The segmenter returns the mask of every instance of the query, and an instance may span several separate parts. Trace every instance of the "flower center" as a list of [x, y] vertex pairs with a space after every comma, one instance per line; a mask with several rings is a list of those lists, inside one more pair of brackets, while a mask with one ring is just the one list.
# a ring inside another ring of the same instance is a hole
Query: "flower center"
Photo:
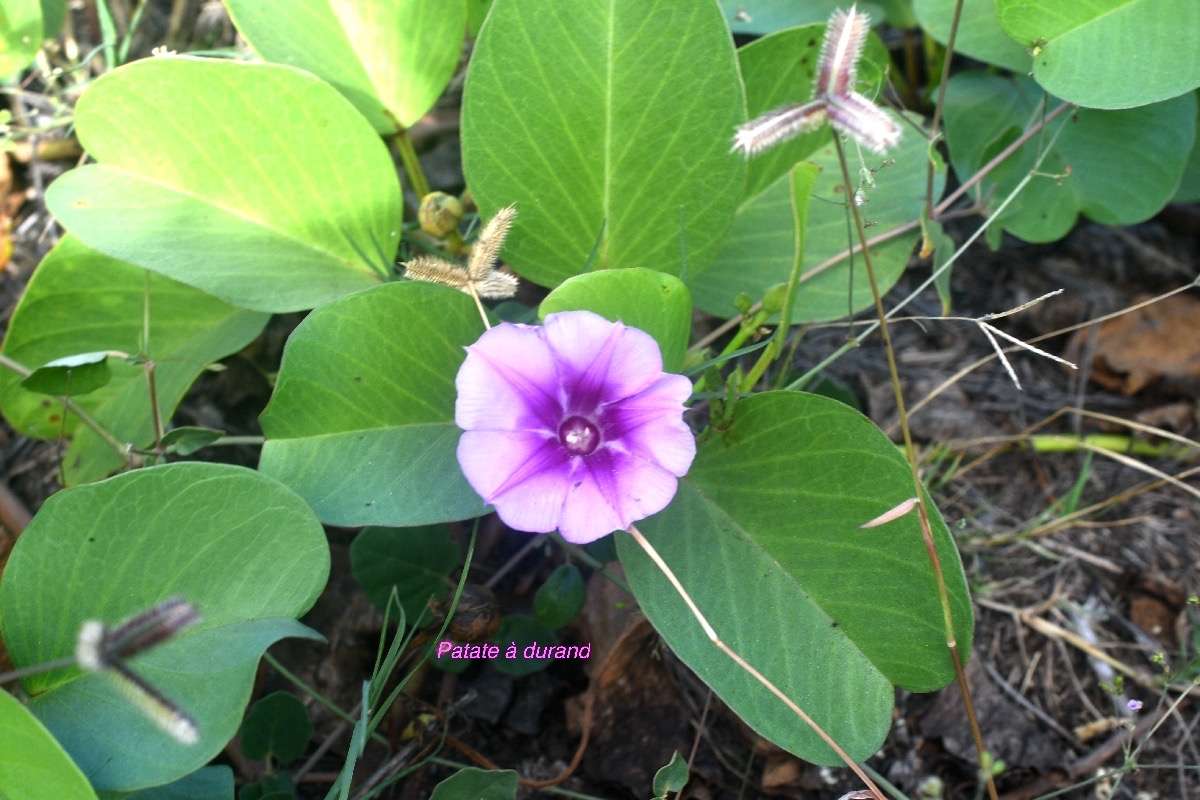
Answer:
[[559, 439], [570, 454], [578, 456], [587, 456], [594, 452], [600, 444], [601, 437], [599, 429], [596, 424], [583, 417], [577, 416], [572, 416], [564, 420], [559, 429]]

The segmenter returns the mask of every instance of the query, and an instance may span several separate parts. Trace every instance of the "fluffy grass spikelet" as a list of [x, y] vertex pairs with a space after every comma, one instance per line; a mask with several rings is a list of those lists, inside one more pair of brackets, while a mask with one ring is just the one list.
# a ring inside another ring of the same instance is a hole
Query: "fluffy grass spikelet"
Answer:
[[814, 86], [814, 96], [844, 95], [855, 90], [857, 78], [857, 62], [861, 57], [869, 29], [870, 16], [856, 12], [856, 6], [852, 6], [848, 11], [837, 10], [829, 21], [818, 61], [817, 75]]
[[738, 127], [735, 134], [732, 150], [750, 157], [801, 134], [814, 131], [827, 121], [839, 132], [853, 139], [864, 147], [881, 154], [898, 143], [902, 132], [899, 125], [871, 100], [855, 91], [858, 61], [861, 57], [869, 31], [869, 17], [852, 7], [848, 11], [836, 11], [827, 26], [818, 61], [811, 100], [801, 105], [792, 105], [770, 111]]
[[518, 278], [495, 267], [497, 259], [516, 215], [515, 207], [510, 206], [500, 210], [485, 226], [473, 248], [466, 268], [434, 256], [423, 255], [402, 263], [408, 279], [447, 285], [480, 298], [496, 300], [511, 298], [518, 289]]

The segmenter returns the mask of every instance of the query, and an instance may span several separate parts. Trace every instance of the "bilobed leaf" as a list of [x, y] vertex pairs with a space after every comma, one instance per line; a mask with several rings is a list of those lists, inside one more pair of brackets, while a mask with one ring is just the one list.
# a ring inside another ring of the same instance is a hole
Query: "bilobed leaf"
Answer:
[[1082, 0], [1066, 3], [1047, 3], [1036, 0], [994, 0], [1001, 25], [1011, 37], [1034, 53], [1032, 60], [1033, 77], [1048, 92], [1069, 102], [1090, 108], [1123, 109], [1146, 105], [1178, 96], [1200, 86], [1200, 47], [1196, 47], [1196, 33], [1200, 28], [1200, 4], [1192, 0]]
[[428, 619], [427, 604], [431, 598], [443, 599], [450, 585], [449, 574], [462, 562], [461, 548], [452, 540], [447, 525], [407, 528], [367, 527], [356, 536], [350, 548], [351, 568], [355, 578], [370, 601], [381, 609], [386, 608], [391, 592], [395, 587], [407, 626], [419, 627]]
[[227, 465], [183, 463], [137, 470], [102, 482], [62, 490], [47, 501], [14, 547], [0, 584], [0, 627], [14, 664], [21, 667], [73, 655], [82, 622], [94, 619], [112, 625], [173, 595], [195, 603], [203, 620], [165, 643], [132, 659], [129, 666], [194, 718], [201, 739], [191, 747], [173, 740], [131, 703], [121, 687], [105, 672], [83, 673], [71, 667], [29, 677], [23, 685], [33, 696], [29, 707], [99, 789], [128, 791], [172, 781], [204, 765], [225, 746], [240, 724], [260, 656], [270, 644], [286, 636], [320, 637], [294, 619], [313, 605], [329, 574], [329, 552], [323, 529], [306, 504], [286, 487], [252, 470]]
[[66, 0], [40, 0], [41, 10], [43, 18], [43, 35], [47, 38], [56, 37], [61, 29], [66, 13]]
[[467, 0], [467, 26], [468, 34], [473, 38], [477, 36], [489, 10], [490, 10], [492, 0]]
[[431, 796], [431, 800], [463, 800], [467, 798], [482, 800], [515, 800], [519, 775], [513, 770], [494, 770], [488, 771], [469, 767], [459, 771], [436, 786]]
[[477, 310], [466, 294], [444, 286], [402, 281], [355, 294], [317, 309], [292, 333], [286, 348], [275, 392], [260, 420], [266, 439], [259, 468], [290, 486], [309, 502], [324, 521], [339, 525], [411, 526], [469, 518], [485, 513], [486, 506], [464, 479], [455, 454], [461, 432], [454, 423], [455, 378], [465, 356], [464, 348], [478, 339], [484, 329]]
[[[1051, 135], [1035, 138], [983, 180], [982, 193], [995, 208], [1035, 166], [1037, 142], [1049, 143], [1050, 149], [1034, 178], [997, 219], [1003, 229], [1029, 242], [1051, 242], [1067, 234], [1081, 213], [1102, 224], [1127, 225], [1146, 220], [1164, 206], [1176, 190], [1196, 134], [1196, 95], [1189, 94], [1138, 108], [1110, 111], [1085, 108], [1051, 125]], [[1039, 114], [1051, 112], [1062, 102], [1052, 97], [1046, 102], [1044, 92], [1029, 78], [1010, 80], [987, 74], [966, 72], [954, 76], [947, 85], [945, 123], [952, 163], [961, 180], [965, 180], [1020, 134]]]
[[250, 709], [242, 726], [242, 749], [245, 756], [252, 759], [263, 759], [269, 755], [282, 764], [286, 764], [302, 756], [314, 732], [306, 707], [294, 695], [278, 690], [256, 701]]
[[234, 780], [231, 768], [225, 765], [204, 767], [171, 783], [142, 790], [124, 796], [121, 800], [232, 800], [234, 796]]
[[96, 795], [87, 779], [53, 736], [27, 708], [6, 692], [0, 690], [0, 796], [8, 800], [96, 800]]
[[691, 296], [685, 284], [677, 278], [655, 270], [635, 268], [608, 270], [576, 276], [567, 280], [548, 295], [539, 306], [539, 316], [543, 319], [548, 314], [572, 310], [589, 310], [611, 321], [620, 321], [629, 326], [649, 333], [658, 342], [663, 358], [664, 372], [679, 372], [682, 368], [691, 328], [692, 312]]
[[45, 199], [58, 220], [93, 249], [206, 291], [238, 307], [275, 312], [306, 309], [380, 282], [391, 269], [400, 238], [400, 195], [392, 160], [373, 129], [333, 87], [309, 74], [290, 67], [181, 57], [162, 57], [133, 62], [98, 79], [79, 100], [74, 118], [81, 142], [99, 163], [71, 170], [52, 184]]
[[520, 214], [505, 247], [506, 262], [525, 279], [550, 287], [582, 271], [596, 249], [595, 269], [643, 266], [679, 276], [685, 258], [688, 270], [708, 263], [730, 223], [744, 177], [744, 160], [729, 151], [734, 127], [744, 120], [744, 99], [731, 40], [718, 8], [709, 0], [612, 0], [602, 3], [546, 3], [541, 0], [495, 0], [474, 52], [465, 90], [462, 125], [464, 172], [485, 217], [514, 202]]
[[[1000, 24], [996, 8], [996, 0], [964, 0], [954, 46], [955, 52], [1017, 72], [1028, 72], [1030, 61], [1028, 51], [1005, 33]], [[957, 0], [914, 0], [914, 10], [924, 31], [943, 45], [947, 44]]]
[[[890, 727], [894, 684], [913, 691], [932, 691], [954, 679], [936, 586], [915, 512], [875, 528], [858, 527], [902, 503], [914, 493], [911, 472], [894, 445], [864, 416], [835, 400], [801, 393], [769, 392], [740, 401], [729, 428], [701, 442], [697, 457], [670, 507], [638, 524], [717, 631], [718, 636], [796, 702], [857, 761], [876, 751]], [[673, 588], [628, 534], [618, 533], [618, 550], [631, 587], [644, 611], [675, 652], [760, 734], [804, 759], [825, 764], [840, 763], [830, 749], [767, 690], [711, 644]], [[961, 565], [945, 523], [931, 506], [931, 522], [947, 585], [961, 653], [970, 651], [972, 612]]]
[[[154, 359], [157, 395], [162, 416], [169, 420], [187, 390], [208, 364], [239, 350], [255, 338], [269, 319], [265, 314], [238, 309], [202, 291], [90, 250], [76, 238], [67, 234], [37, 268], [13, 314], [3, 348], [4, 355], [30, 367], [85, 351], [114, 351], [137, 354], [143, 345], [143, 310], [149, 307], [149, 358]], [[68, 484], [100, 479], [123, 465], [123, 456], [69, 412], [64, 423], [61, 402], [21, 387], [18, 375], [0, 370], [0, 407], [12, 426], [24, 435], [50, 439], [66, 434], [72, 441], [64, 459], [64, 474]], [[154, 429], [146, 374], [140, 365], [121, 359], [108, 359], [113, 379], [92, 393], [70, 398], [122, 442], [145, 448], [153, 443]]]
[[[539, 649], [556, 646], [559, 641], [555, 633], [534, 618], [516, 614], [511, 614], [502, 618], [499, 629], [488, 641], [499, 647], [500, 656], [491, 662], [496, 670], [506, 675], [517, 677], [525, 676], [544, 669], [552, 660], [545, 658], [526, 658], [526, 649], [531, 655]], [[506, 658], [505, 654], [510, 644], [515, 644], [517, 654], [515, 658]]]
[[0, 79], [6, 79], [23, 69], [31, 62], [41, 46], [44, 38], [43, 25], [43, 14], [40, 0], [6, 0], [0, 8]]
[[[1183, 172], [1179, 186], [1170, 202], [1177, 203], [1186, 203], [1200, 201], [1200, 115], [1198, 115], [1196, 124], [1197, 130], [1196, 137]], [[1200, 107], [1200, 90], [1198, 90], [1198, 107]]]
[[562, 564], [551, 574], [534, 595], [533, 610], [538, 621], [551, 630], [562, 628], [571, 622], [578, 614], [583, 607], [586, 596], [586, 587], [578, 567], [573, 564]]
[[328, 81], [350, 100], [381, 134], [393, 134], [399, 126], [409, 127], [430, 109], [452, 76], [459, 59], [467, 20], [467, 0], [439, 0], [433, 3], [422, 0], [225, 0], [230, 16], [252, 47], [266, 60], [302, 68]]
[[[794, 0], [720, 0], [720, 6], [732, 31], [736, 33], [762, 35], [771, 34], [787, 28], [815, 23], [824, 23], [836, 10], [846, 8], [848, 4], [835, 0], [807, 0], [801, 3]], [[869, 0], [855, 4], [859, 12], [869, 14], [873, 24], [880, 24], [886, 21], [898, 27], [911, 27], [911, 12], [906, 7], [907, 0]]]

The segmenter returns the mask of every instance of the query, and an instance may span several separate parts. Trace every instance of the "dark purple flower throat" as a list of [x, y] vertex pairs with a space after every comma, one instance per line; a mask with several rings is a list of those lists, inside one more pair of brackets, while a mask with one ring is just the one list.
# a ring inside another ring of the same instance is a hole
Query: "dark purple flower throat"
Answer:
[[560, 441], [570, 454], [576, 456], [587, 456], [593, 453], [601, 443], [601, 437], [599, 429], [595, 423], [581, 416], [571, 416], [566, 418], [560, 426], [558, 431]]

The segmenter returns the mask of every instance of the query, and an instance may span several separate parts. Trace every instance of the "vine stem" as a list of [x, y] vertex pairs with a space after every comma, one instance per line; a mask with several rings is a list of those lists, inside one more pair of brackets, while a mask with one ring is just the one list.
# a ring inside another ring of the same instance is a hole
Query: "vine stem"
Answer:
[[[953, 618], [943, 571], [933, 538], [925, 494], [920, 476], [915, 448], [908, 420], [886, 313], [868, 247], [864, 247], [862, 252], [865, 268], [871, 289], [880, 333], [883, 342], [900, 423], [906, 458], [913, 481], [922, 538], [930, 561], [942, 610], [947, 643], [974, 742], [982, 765], [985, 753], [982, 736], [958, 647]], [[853, 186], [840, 136], [833, 136], [847, 197], [853, 197]], [[858, 240], [866, 243], [865, 229], [858, 207], [852, 202], [848, 202]], [[987, 788], [990, 800], [999, 800], [993, 776], [989, 771], [987, 775]]]
[[[940, 78], [937, 100], [935, 105], [929, 133], [929, 140], [931, 145], [936, 142], [939, 136], [939, 129], [943, 112], [945, 95], [956, 38], [960, 22], [963, 4], [963, 0], [956, 0], [950, 29], [946, 45], [945, 57]], [[934, 213], [934, 192], [935, 164], [934, 159], [930, 158], [927, 165], [926, 216], [932, 220]]]
[[[770, 364], [774, 362], [783, 352], [790, 324], [795, 294], [800, 281], [803, 256], [803, 227], [798, 219], [794, 233], [794, 248], [793, 263], [788, 280], [777, 327], [767, 347], [754, 366], [745, 377], [740, 388], [744, 392], [749, 392], [762, 376]], [[795, 194], [797, 174], [794, 170], [788, 177], [792, 206], [796, 206]], [[810, 176], [808, 192], [811, 193], [811, 178]]]
[[865, 772], [837, 743], [832, 737], [789, 697], [765, 676], [721, 640], [713, 627], [695, 603], [682, 584], [654, 547], [634, 525], [629, 525], [628, 532], [667, 579], [684, 602], [711, 643], [780, 700], [826, 743], [846, 764], [879, 800], [886, 800], [881, 791]]
[[406, 128], [401, 127], [391, 138], [395, 144], [405, 171], [419, 203], [430, 191], [428, 183], [421, 167], [411, 139]]
[[32, 675], [73, 666], [78, 662], [74, 656], [60, 658], [55, 660], [5, 672], [0, 673], [0, 685], [16, 681]]

